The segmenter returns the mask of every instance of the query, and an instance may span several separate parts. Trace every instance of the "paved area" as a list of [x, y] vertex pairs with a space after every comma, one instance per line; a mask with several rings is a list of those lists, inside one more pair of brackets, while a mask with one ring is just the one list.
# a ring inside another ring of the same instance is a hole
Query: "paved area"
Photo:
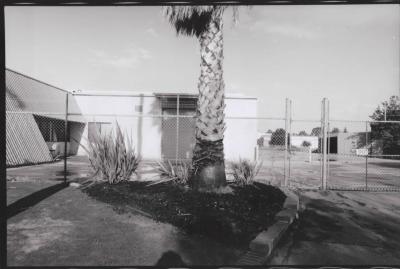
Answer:
[[[62, 160], [53, 163], [49, 163], [11, 168], [7, 168], [7, 180], [15, 180], [20, 182], [25, 181], [58, 181], [60, 182], [64, 180], [64, 161]], [[93, 172], [90, 166], [88, 158], [85, 156], [70, 156], [67, 160], [67, 171], [66, 175], [68, 181], [79, 181], [85, 179], [94, 173]], [[132, 180], [155, 180], [159, 179], [159, 174], [156, 161], [146, 161], [141, 161], [138, 167], [137, 172], [132, 175]]]
[[[7, 169], [7, 205], [17, 205], [15, 212], [8, 219], [8, 265], [72, 265], [155, 265], [161, 262], [165, 264], [210, 265], [233, 264], [244, 251], [240, 249], [231, 249], [201, 237], [187, 235], [168, 224], [155, 222], [143, 216], [118, 214], [108, 205], [89, 198], [79, 190], [71, 187], [57, 187], [64, 178], [63, 162]], [[389, 193], [338, 191], [298, 191], [304, 208], [300, 218], [296, 225], [284, 239], [269, 261], [270, 265], [363, 265], [367, 264], [388, 265], [400, 264], [400, 192]], [[301, 158], [292, 162], [291, 185], [316, 187], [320, 185], [319, 160], [308, 163]], [[335, 179], [349, 186], [361, 181], [363, 162], [337, 160], [331, 167], [331, 175], [336, 174]], [[283, 163], [280, 155], [272, 155], [264, 160], [263, 167], [258, 177], [262, 180], [279, 185], [283, 177]], [[370, 164], [377, 166], [374, 171], [386, 179], [385, 184], [398, 184], [399, 172], [398, 161], [377, 160]], [[68, 160], [68, 180], [79, 181], [86, 178], [91, 172], [87, 162], [83, 157], [73, 157]], [[157, 177], [157, 170], [148, 163], [143, 163], [139, 168], [139, 175], [133, 176], [144, 180], [150, 180]], [[26, 201], [20, 202], [24, 196], [35, 200], [31, 207], [26, 207]], [[37, 196], [39, 190], [46, 190]]]
[[400, 193], [345, 192], [331, 191], [322, 192], [314, 191], [304, 191], [298, 193], [302, 204], [304, 208], [297, 223], [284, 238], [267, 264], [273, 265], [400, 265]]
[[[337, 189], [358, 189], [368, 187], [372, 189], [396, 189], [400, 191], [400, 160], [394, 160], [378, 158], [370, 158], [366, 159], [365, 157], [349, 155], [340, 155], [332, 154], [330, 157], [328, 173], [328, 186]], [[290, 185], [294, 187], [309, 188], [318, 188], [321, 184], [321, 168], [320, 155], [315, 153], [311, 155], [311, 163], [307, 152], [297, 152], [293, 151], [290, 157], [290, 163], [286, 161], [287, 174], [290, 178]], [[284, 178], [284, 151], [265, 148], [260, 150], [259, 158], [263, 165], [256, 179], [269, 182], [275, 185], [281, 185]]]
[[[8, 219], [7, 230], [7, 260], [9, 266], [61, 266], [96, 265], [100, 266], [113, 265], [205, 265], [221, 265], [234, 263], [245, 250], [230, 248], [201, 236], [188, 235], [180, 231], [171, 225], [154, 221], [141, 215], [119, 214], [108, 205], [94, 200], [76, 188], [66, 187], [55, 193], [28, 209]], [[23, 182], [7, 182], [9, 202], [13, 201], [19, 194], [23, 195], [52, 184], [53, 183]], [[26, 191], [19, 190], [25, 187]]]

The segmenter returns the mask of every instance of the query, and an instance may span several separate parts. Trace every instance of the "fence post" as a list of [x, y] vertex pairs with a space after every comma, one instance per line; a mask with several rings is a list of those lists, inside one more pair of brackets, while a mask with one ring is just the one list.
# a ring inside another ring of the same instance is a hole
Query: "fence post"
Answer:
[[[290, 175], [290, 171], [288, 174], [287, 171], [287, 161], [289, 153], [289, 146], [288, 136], [289, 138], [288, 132], [290, 131], [291, 113], [291, 102], [287, 97], [285, 100], [285, 143], [284, 162], [284, 186], [287, 187], [288, 187], [288, 183]], [[290, 169], [290, 161], [289, 163], [289, 171]]]
[[67, 147], [68, 129], [68, 101], [69, 96], [67, 92], [66, 94], [66, 98], [65, 115], [64, 134], [64, 182], [66, 182], [67, 178], [67, 151], [68, 147]]
[[180, 97], [178, 93], [177, 95], [177, 105], [176, 122], [176, 148], [175, 161], [176, 165], [178, 163], [179, 147], [179, 121], [180, 101]]
[[366, 192], [368, 189], [368, 157], [369, 153], [368, 144], [368, 121], [366, 121], [366, 125], [365, 128], [366, 126], [365, 134], [366, 142], [366, 146], [367, 152], [365, 162], [366, 160], [365, 167], [365, 186]]
[[386, 123], [387, 119], [387, 106], [385, 103], [384, 108], [384, 120]]
[[327, 135], [329, 119], [328, 118], [328, 99], [324, 98], [322, 102], [322, 154], [322, 189], [325, 190], [327, 189], [327, 160], [328, 156], [327, 152], [328, 148], [327, 149], [328, 140], [327, 142], [328, 137]]
[[289, 183], [291, 175], [291, 135], [292, 117], [292, 101], [293, 100], [289, 99], [289, 127], [287, 136], [288, 136], [288, 172], [288, 183]]
[[326, 181], [328, 180], [330, 168], [330, 156], [331, 152], [330, 151], [331, 139], [330, 119], [329, 115], [330, 109], [330, 104], [328, 99], [327, 102], [326, 114], [327, 130], [327, 153], [326, 164], [327, 162], [326, 171]]

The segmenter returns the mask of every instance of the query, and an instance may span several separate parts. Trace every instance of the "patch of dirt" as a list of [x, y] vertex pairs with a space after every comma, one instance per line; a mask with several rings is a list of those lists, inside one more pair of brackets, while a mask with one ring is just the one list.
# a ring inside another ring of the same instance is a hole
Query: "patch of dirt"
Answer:
[[205, 235], [219, 241], [239, 246], [246, 245], [260, 232], [270, 226], [276, 213], [280, 211], [286, 196], [278, 188], [259, 183], [242, 187], [232, 186], [233, 191], [216, 193], [202, 192], [184, 188], [168, 183], [149, 186], [144, 182], [126, 182], [110, 186], [108, 183], [98, 183], [83, 189], [89, 196], [112, 205], [117, 212], [122, 213], [130, 212], [136, 215], [140, 210], [155, 220], [172, 224], [189, 233]]
[[8, 236], [7, 240], [9, 247], [11, 247], [26, 254], [33, 252], [52, 243], [53, 241], [58, 240], [69, 233], [73, 228], [73, 224], [69, 221], [60, 219], [56, 219], [46, 216], [24, 219], [16, 223], [12, 223], [7, 225]]

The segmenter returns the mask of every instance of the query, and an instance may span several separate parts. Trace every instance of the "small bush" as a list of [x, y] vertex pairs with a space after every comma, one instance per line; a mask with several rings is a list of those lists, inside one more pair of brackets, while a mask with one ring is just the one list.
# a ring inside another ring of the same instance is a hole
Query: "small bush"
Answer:
[[304, 140], [302, 143], [303, 148], [304, 147], [308, 147], [312, 145], [311, 144], [309, 141]]
[[[270, 145], [281, 146], [285, 145], [286, 136], [286, 132], [285, 129], [281, 128], [279, 128], [275, 130], [276, 131], [272, 133], [271, 138], [269, 142]], [[290, 134], [288, 134], [288, 145], [290, 145]]]
[[158, 167], [158, 171], [159, 171], [162, 178], [160, 182], [159, 180], [156, 184], [158, 183], [170, 181], [179, 185], [187, 185], [192, 167], [191, 163], [188, 161], [181, 161], [175, 162], [175, 164], [169, 160], [167, 161], [161, 162], [157, 162]]
[[258, 173], [261, 168], [262, 164], [261, 162], [252, 162], [248, 160], [244, 159], [244, 160], [240, 159], [239, 162], [235, 162], [231, 165], [233, 172], [233, 176], [235, 180], [235, 183], [242, 186], [248, 185], [253, 183], [255, 177]]
[[131, 139], [125, 137], [121, 130], [117, 122], [116, 125], [116, 132], [110, 132], [106, 134], [100, 134], [97, 130], [93, 135], [91, 140], [88, 144], [88, 148], [83, 147], [88, 154], [90, 163], [95, 172], [95, 176], [98, 175], [101, 180], [106, 180], [111, 184], [115, 184], [123, 181], [127, 181], [136, 170], [140, 161], [134, 150]]

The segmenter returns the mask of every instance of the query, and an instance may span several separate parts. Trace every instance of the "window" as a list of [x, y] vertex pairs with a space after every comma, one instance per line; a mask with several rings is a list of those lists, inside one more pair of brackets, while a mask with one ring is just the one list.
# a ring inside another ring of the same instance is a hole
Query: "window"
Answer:
[[[179, 99], [179, 114], [182, 115], [188, 115], [187, 113], [190, 111], [194, 112], [190, 114], [193, 114], [196, 109], [197, 103], [197, 98], [195, 97], [190, 97], [180, 96]], [[176, 114], [177, 112], [178, 97], [176, 96], [172, 96], [174, 97], [161, 97], [161, 107], [163, 111], [168, 111], [167, 114]]]

